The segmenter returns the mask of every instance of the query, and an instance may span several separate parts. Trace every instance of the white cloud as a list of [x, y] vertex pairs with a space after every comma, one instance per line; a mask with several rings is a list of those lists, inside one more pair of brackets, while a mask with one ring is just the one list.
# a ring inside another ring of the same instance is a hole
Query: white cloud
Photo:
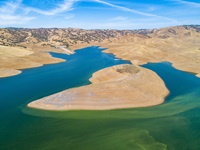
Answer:
[[[51, 16], [59, 14], [64, 12], [69, 11], [73, 9], [73, 5], [79, 0], [66, 0], [62, 3], [58, 4], [57, 7], [51, 10], [47, 10], [47, 11], [31, 7], [26, 6], [22, 4], [22, 1], [24, 0], [9, 0], [11, 1], [1, 3], [2, 5], [0, 8], [0, 25], [9, 25], [24, 24], [36, 18], [29, 15], [29, 12], [34, 12], [43, 15], [49, 15]], [[75, 17], [71, 15], [72, 16], [68, 16], [64, 17], [69, 19]]]
[[36, 18], [33, 17], [28, 17], [16, 15], [4, 15], [0, 14], [0, 25], [15, 25], [24, 24]]
[[17, 1], [4, 2], [2, 7], [0, 7], [0, 13], [12, 14], [13, 13], [18, 9], [22, 2], [22, 0], [15, 0]]
[[120, 6], [113, 4], [100, 0], [92, 0], [94, 1], [108, 6], [118, 9], [122, 11], [128, 12], [140, 15], [148, 17], [154, 17], [162, 19], [167, 20], [174, 22], [178, 22], [176, 20], [169, 18], [153, 14], [149, 13], [147, 13], [139, 11], [132, 9], [126, 7]]
[[187, 5], [191, 5], [190, 6], [199, 8], [200, 7], [200, 3], [193, 2], [182, 0], [170, 0], [181, 4]]
[[62, 3], [60, 5], [59, 3], [57, 7], [51, 10], [46, 11], [44, 10], [39, 9], [30, 7], [25, 8], [25, 9], [27, 12], [27, 13], [32, 11], [33, 12], [44, 15], [49, 15], [51, 16], [56, 15], [60, 13], [68, 11], [73, 10], [73, 5], [79, 0], [66, 0]]
[[16, 14], [16, 12], [19, 8], [20, 10], [20, 5], [22, 4], [22, 0], [14, 0], [16, 1], [12, 1], [3, 3], [3, 6], [0, 7], [0, 25], [10, 25], [23, 24], [28, 22], [29, 21], [34, 19], [34, 17], [30, 17], [23, 14]]

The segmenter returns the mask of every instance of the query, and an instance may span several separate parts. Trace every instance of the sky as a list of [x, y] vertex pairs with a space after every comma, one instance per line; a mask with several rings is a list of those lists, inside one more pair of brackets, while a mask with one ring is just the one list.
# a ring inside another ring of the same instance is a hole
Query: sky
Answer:
[[70, 27], [74, 28], [93, 29], [148, 29], [179, 25], [183, 25], [200, 24], [200, 0], [0, 0], [0, 28], [9, 27], [38, 28], [66, 28]]

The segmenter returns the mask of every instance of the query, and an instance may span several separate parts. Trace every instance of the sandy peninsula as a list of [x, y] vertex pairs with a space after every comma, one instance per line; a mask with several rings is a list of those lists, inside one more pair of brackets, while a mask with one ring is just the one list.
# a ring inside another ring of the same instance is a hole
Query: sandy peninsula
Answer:
[[66, 61], [61, 59], [55, 58], [53, 58], [49, 53], [41, 51], [34, 51], [31, 49], [27, 49], [19, 47], [1, 46], [0, 47], [0, 77], [6, 77], [15, 75], [20, 74], [22, 69], [32, 68], [41, 66], [45, 64], [51, 64], [56, 63], [63, 62]]
[[156, 105], [163, 103], [165, 98], [169, 92], [161, 78], [157, 74], [150, 70], [140, 67], [132, 65], [118, 65], [101, 70], [93, 74], [93, 77], [89, 80], [93, 83], [91, 85], [75, 88], [67, 90], [61, 92], [32, 102], [28, 104], [28, 107], [41, 109], [52, 110], [101, 110], [116, 109], [138, 107], [144, 107]]

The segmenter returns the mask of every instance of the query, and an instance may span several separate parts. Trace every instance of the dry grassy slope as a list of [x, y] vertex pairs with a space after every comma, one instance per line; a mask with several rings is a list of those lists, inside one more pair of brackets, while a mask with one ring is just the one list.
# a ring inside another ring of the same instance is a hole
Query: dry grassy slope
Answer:
[[5, 77], [19, 74], [21, 69], [37, 67], [44, 65], [42, 64], [47, 64], [61, 62], [65, 60], [63, 60], [51, 57], [51, 55], [47, 53], [41, 52], [34, 52], [29, 49], [20, 48], [20, 47], [1, 46], [0, 47], [0, 77]]
[[148, 34], [149, 38], [146, 36], [136, 35], [132, 35], [119, 38], [115, 39], [111, 42], [101, 44], [101, 46], [109, 48], [104, 52], [114, 53], [117, 57], [130, 60], [135, 64], [140, 65], [149, 62], [154, 62], [167, 61], [172, 62], [174, 67], [178, 69], [199, 74], [200, 74], [200, 32], [197, 32], [194, 28], [185, 29], [185, 27], [174, 27], [170, 28], [164, 28], [153, 32], [155, 33]]
[[96, 42], [94, 41], [101, 42], [106, 39], [106, 40], [113, 37], [118, 37], [124, 35], [132, 34], [136, 31], [126, 30], [122, 31], [118, 30], [91, 30], [75, 29], [71, 28], [61, 29], [56, 28], [44, 29], [15, 29], [9, 28], [11, 29], [0, 29], [0, 44], [3, 45], [16, 46], [16, 45], [24, 47], [28, 47], [32, 44], [37, 45], [44, 45], [44, 46], [48, 45], [53, 47], [57, 46], [61, 46], [63, 45], [68, 46], [78, 44]]
[[[60, 49], [56, 48], [56, 46], [66, 46], [72, 50], [93, 45], [98, 45], [109, 48], [106, 52], [114, 53], [119, 58], [131, 60], [135, 64], [143, 64], [148, 62], [171, 61], [175, 67], [179, 69], [200, 74], [199, 60], [200, 46], [200, 26], [177, 26], [179, 27], [174, 27], [152, 30], [88, 30], [68, 28], [66, 29], [59, 29], [55, 28], [47, 29], [0, 29], [0, 45], [9, 46], [8, 48], [15, 47], [15, 49], [12, 48], [12, 54], [7, 51], [9, 49], [1, 50], [0, 55], [0, 68], [9, 69], [20, 69], [41, 66], [42, 64], [59, 62], [62, 60], [54, 59], [48, 54], [45, 52], [54, 51], [54, 52], [67, 53]], [[19, 52], [19, 46], [25, 51], [28, 50], [35, 54], [29, 54], [25, 56], [18, 56]]]
[[106, 30], [86, 30], [69, 28], [67, 29], [59, 29], [55, 28], [47, 29], [19, 29], [7, 28], [5, 29], [0, 29], [0, 46], [1, 44], [0, 53], [0, 77], [4, 77], [8, 76], [15, 75], [21, 72], [17, 69], [22, 69], [36, 67], [40, 66], [44, 64], [54, 63], [63, 61], [63, 60], [52, 58], [47, 52], [55, 52], [66, 53], [68, 52], [55, 47], [60, 46], [65, 46], [67, 47], [76, 45], [80, 45], [87, 46], [92, 44], [90, 43], [101, 42], [106, 41], [113, 37], [119, 37], [123, 35], [127, 35], [132, 33], [134, 31], [128, 31]]

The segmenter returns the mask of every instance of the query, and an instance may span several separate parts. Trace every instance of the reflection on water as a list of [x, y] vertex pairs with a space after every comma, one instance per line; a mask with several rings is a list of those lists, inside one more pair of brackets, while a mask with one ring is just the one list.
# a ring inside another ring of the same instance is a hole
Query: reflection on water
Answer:
[[[107, 149], [122, 150], [140, 150], [145, 149], [160, 150], [164, 149], [179, 150], [200, 150], [200, 108], [200, 79], [191, 74], [174, 69], [170, 63], [150, 63], [143, 66], [154, 71], [165, 81], [166, 85], [171, 92], [164, 104], [158, 106], [143, 108], [104, 111], [46, 111], [31, 109], [24, 106], [27, 102], [46, 94], [41, 91], [50, 90], [48, 86], [56, 84], [55, 88], [52, 88], [50, 93], [56, 92], [61, 87], [59, 82], [62, 80], [64, 85], [69, 82], [64, 78], [73, 73], [68, 70], [64, 74], [66, 67], [70, 70], [70, 67], [78, 68], [82, 68], [81, 73], [83, 72], [85, 77], [74, 83], [70, 82], [69, 86], [77, 86], [85, 84], [89, 84], [88, 79], [94, 71], [100, 69], [100, 67], [94, 68], [105, 61], [107, 65], [114, 65], [116, 61], [122, 61], [118, 63], [128, 63], [120, 60], [117, 60], [111, 55], [106, 54], [95, 56], [102, 53], [95, 47], [90, 47], [90, 50], [77, 51], [82, 54], [77, 54], [77, 59], [72, 56], [61, 55], [69, 58], [65, 65], [59, 67], [60, 64], [44, 66], [45, 71], [34, 69], [32, 73], [25, 75], [31, 75], [37, 71], [40, 75], [30, 78], [34, 83], [30, 82], [29, 78], [23, 79], [18, 76], [17, 80], [23, 80], [18, 82], [11, 78], [7, 80], [0, 80], [1, 90], [4, 90], [4, 99], [0, 99], [2, 114], [0, 114], [1, 123], [0, 126], [0, 149], [6, 150], [17, 149], [43, 149], [45, 150], [54, 149], [97, 150]], [[81, 63], [76, 62], [73, 66], [70, 65], [63, 68], [68, 63], [75, 61], [82, 58], [88, 56], [87, 60], [82, 60]], [[16, 93], [14, 87], [6, 87], [7, 83], [12, 84], [10, 83], [17, 82], [18, 88]], [[41, 75], [43, 80], [48, 77], [50, 83], [41, 81]], [[35, 91], [34, 86], [40, 87], [41, 92]], [[17, 93], [23, 94], [24, 99], [20, 99], [20, 97]], [[34, 91], [38, 93], [34, 96], [29, 94]], [[56, 74], [58, 66], [60, 74]], [[26, 80], [29, 80], [29, 85], [25, 84]], [[21, 89], [19, 85], [27, 87]], [[41, 82], [35, 83], [36, 79]], [[56, 79], [57, 83], [51, 80]], [[54, 77], [50, 72], [54, 72]], [[92, 55], [91, 59], [88, 55]], [[9, 93], [17, 94], [14, 95]], [[56, 68], [51, 68], [53, 66]]]

